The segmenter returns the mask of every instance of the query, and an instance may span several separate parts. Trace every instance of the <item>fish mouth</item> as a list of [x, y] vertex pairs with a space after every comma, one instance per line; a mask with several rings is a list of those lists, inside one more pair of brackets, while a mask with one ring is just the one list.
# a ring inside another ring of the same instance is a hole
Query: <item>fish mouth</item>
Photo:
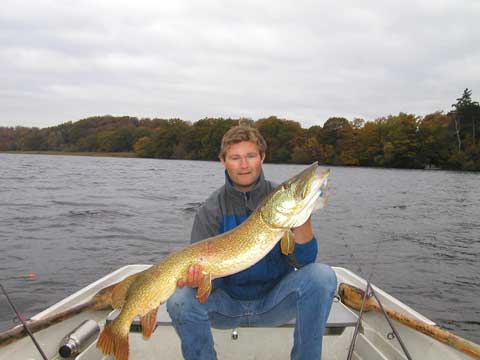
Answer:
[[328, 176], [330, 172], [329, 170], [325, 170], [320, 173], [315, 174], [315, 178], [312, 181], [309, 192], [306, 198], [309, 204], [315, 202], [318, 198], [326, 195], [327, 188], [328, 184]]
[[326, 179], [328, 175], [328, 169], [317, 176], [318, 164], [319, 163], [315, 162], [293, 177], [283, 183], [276, 188], [265, 201], [268, 205], [261, 212], [265, 222], [275, 228], [289, 228], [302, 225], [308, 218], [312, 211], [316, 209], [316, 202], [320, 197], [326, 185]]
[[307, 179], [308, 183], [301, 184], [304, 186], [301, 190], [302, 194], [297, 209], [298, 212], [293, 216], [292, 220], [293, 228], [302, 225], [308, 218], [314, 210], [319, 209], [323, 207], [328, 196], [327, 187], [327, 181], [329, 173], [329, 170], [325, 170], [318, 174], [317, 173], [318, 166], [313, 166], [306, 169], [308, 170], [306, 176], [310, 176]]
[[304, 180], [302, 192], [301, 196], [304, 204], [308, 207], [312, 205], [321, 197], [325, 195], [329, 170], [323, 170], [322, 172], [318, 172], [318, 162], [315, 162], [306, 169], [299, 175], [303, 175]]

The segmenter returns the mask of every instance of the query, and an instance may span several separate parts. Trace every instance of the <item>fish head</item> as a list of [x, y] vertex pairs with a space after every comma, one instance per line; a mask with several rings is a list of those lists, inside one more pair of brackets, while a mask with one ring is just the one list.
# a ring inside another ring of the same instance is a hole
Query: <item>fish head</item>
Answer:
[[261, 208], [262, 216], [263, 220], [270, 226], [276, 228], [289, 228], [301, 225], [307, 220], [314, 208], [315, 204], [319, 198], [326, 193], [327, 180], [330, 170], [326, 170], [317, 176], [318, 164], [319, 163], [315, 162], [304, 170], [286, 181], [272, 191]]

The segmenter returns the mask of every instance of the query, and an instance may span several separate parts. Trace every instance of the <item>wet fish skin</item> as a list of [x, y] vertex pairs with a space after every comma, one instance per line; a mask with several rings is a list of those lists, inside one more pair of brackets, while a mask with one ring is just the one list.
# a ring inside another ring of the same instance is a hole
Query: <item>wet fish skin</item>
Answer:
[[[316, 176], [318, 164], [314, 163], [301, 172], [277, 187], [265, 198], [261, 204], [241, 225], [230, 231], [191, 245], [166, 257], [159, 263], [131, 278], [125, 283], [115, 300], [117, 307], [122, 307], [118, 317], [104, 328], [96, 345], [106, 354], [113, 354], [116, 360], [128, 360], [129, 347], [128, 336], [131, 323], [136, 316], [141, 316], [143, 337], [149, 338], [155, 329], [158, 307], [168, 299], [176, 289], [178, 279], [186, 279], [187, 271], [194, 263], [202, 266], [202, 278], [196, 297], [204, 302], [210, 293], [213, 279], [230, 275], [248, 268], [263, 258], [276, 244], [279, 240], [288, 241], [290, 228], [302, 225], [309, 217], [319, 201], [322, 208], [326, 200], [328, 169]], [[282, 245], [282, 251], [291, 247]]]

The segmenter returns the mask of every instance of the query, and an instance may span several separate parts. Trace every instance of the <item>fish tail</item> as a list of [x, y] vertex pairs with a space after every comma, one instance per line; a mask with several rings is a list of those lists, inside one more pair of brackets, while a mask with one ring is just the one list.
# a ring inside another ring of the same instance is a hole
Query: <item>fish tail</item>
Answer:
[[128, 331], [124, 333], [117, 334], [112, 324], [107, 324], [101, 333], [97, 342], [97, 347], [105, 354], [110, 354], [114, 356], [115, 360], [128, 360], [129, 354]]

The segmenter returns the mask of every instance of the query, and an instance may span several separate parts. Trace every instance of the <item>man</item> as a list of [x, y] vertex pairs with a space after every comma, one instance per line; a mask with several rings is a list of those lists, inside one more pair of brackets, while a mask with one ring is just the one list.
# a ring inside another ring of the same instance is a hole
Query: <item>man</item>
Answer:
[[[216, 359], [211, 328], [233, 328], [241, 326], [279, 326], [295, 318], [294, 344], [291, 354], [291, 359], [321, 359], [322, 337], [336, 287], [336, 276], [330, 267], [315, 262], [317, 254], [317, 241], [313, 235], [310, 218], [305, 224], [292, 230], [295, 236], [295, 249], [292, 257], [282, 255], [279, 243], [258, 263], [239, 273], [215, 280], [209, 298], [195, 299], [196, 289], [199, 285], [202, 271], [199, 265], [194, 265], [189, 269], [186, 281], [179, 280], [177, 290], [167, 303], [167, 308], [175, 328], [181, 340], [183, 357], [188, 360]], [[275, 185], [264, 179], [262, 165], [265, 158], [266, 144], [260, 133], [253, 127], [240, 125], [230, 129], [223, 137], [219, 157], [225, 169], [226, 183], [208, 198], [198, 211], [192, 228], [191, 243], [228, 231], [242, 223], [256, 208]]]

